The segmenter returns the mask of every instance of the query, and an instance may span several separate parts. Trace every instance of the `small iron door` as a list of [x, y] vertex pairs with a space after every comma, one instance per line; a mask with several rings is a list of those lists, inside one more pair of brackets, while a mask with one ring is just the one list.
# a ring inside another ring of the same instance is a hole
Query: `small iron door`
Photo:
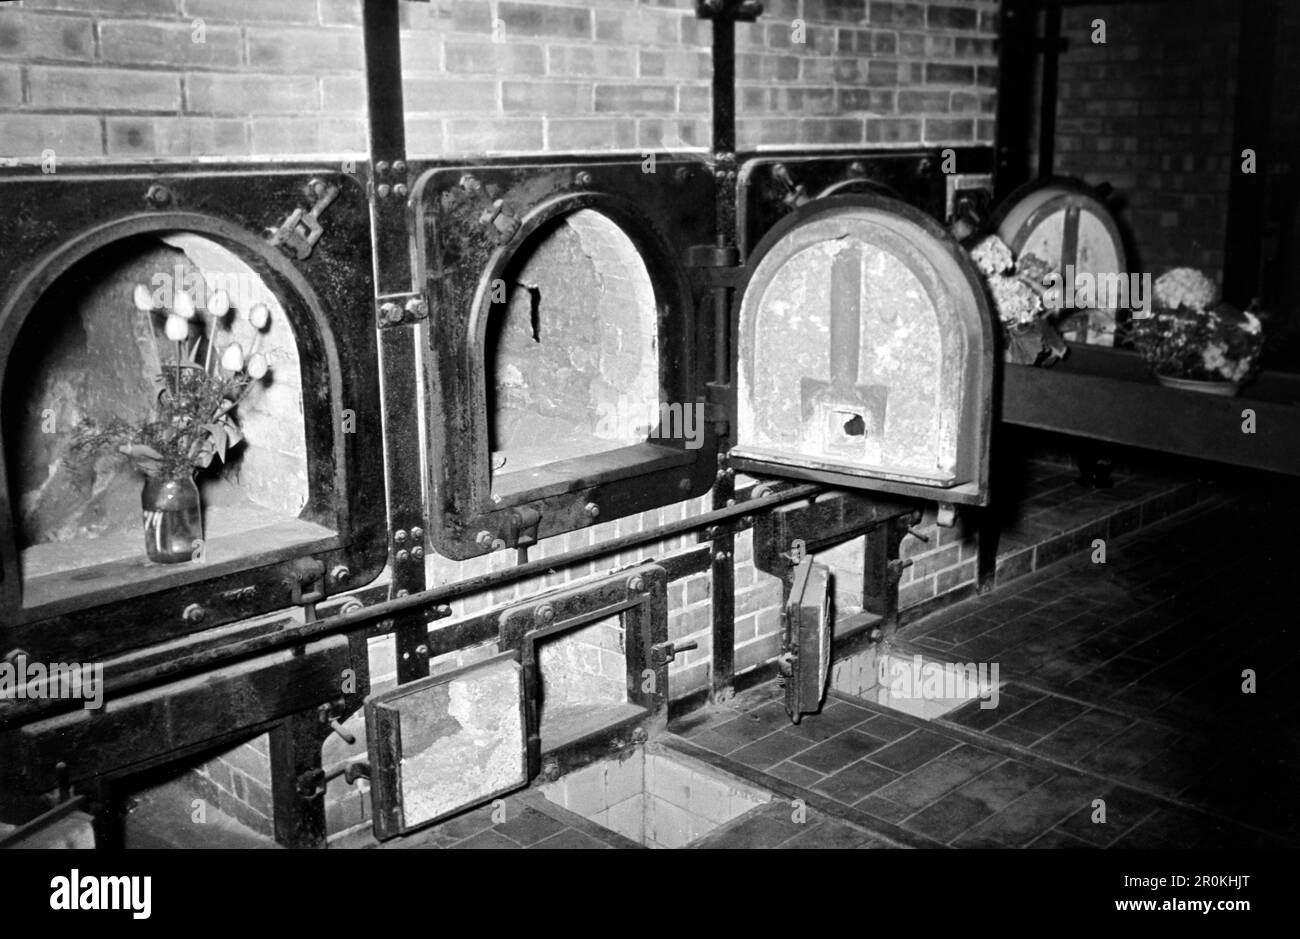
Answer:
[[833, 621], [831, 575], [828, 568], [806, 558], [795, 567], [792, 588], [784, 610], [785, 626], [784, 651], [780, 661], [785, 685], [785, 707], [792, 721], [797, 724], [804, 714], [818, 712], [824, 699], [830, 670]]

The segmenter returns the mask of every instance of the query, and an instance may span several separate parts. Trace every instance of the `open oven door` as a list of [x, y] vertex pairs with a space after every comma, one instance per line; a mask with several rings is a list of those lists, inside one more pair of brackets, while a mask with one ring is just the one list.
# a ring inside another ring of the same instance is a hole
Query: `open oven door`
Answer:
[[997, 233], [1018, 260], [1031, 254], [1047, 262], [1048, 269], [1072, 280], [1060, 285], [1066, 306], [1078, 312], [1060, 320], [1058, 326], [1064, 338], [1093, 345], [1114, 346], [1117, 312], [1137, 299], [1124, 290], [1129, 280], [1128, 263], [1121, 231], [1107, 204], [1109, 186], [1093, 187], [1077, 179], [1062, 176], [1030, 181], [1012, 192], [996, 209], [993, 218]]
[[832, 605], [831, 573], [826, 566], [814, 563], [811, 557], [806, 557], [795, 567], [792, 588], [784, 609], [784, 648], [779, 663], [785, 690], [785, 706], [791, 720], [797, 725], [805, 714], [819, 711], [827, 690], [832, 654], [832, 627], [834, 620]]
[[902, 201], [881, 194], [859, 193], [818, 199], [797, 209], [769, 230], [750, 255], [736, 295], [736, 443], [731, 452], [732, 465], [739, 470], [956, 504], [986, 504], [996, 344], [994, 327], [979, 274], [961, 246], [932, 217]]
[[539, 774], [551, 779], [644, 741], [667, 723], [668, 665], [677, 653], [695, 644], [673, 645], [667, 638], [667, 571], [658, 565], [646, 564], [541, 594], [501, 610], [496, 655], [375, 694], [365, 702], [375, 837], [381, 840], [407, 834], [528, 785]]

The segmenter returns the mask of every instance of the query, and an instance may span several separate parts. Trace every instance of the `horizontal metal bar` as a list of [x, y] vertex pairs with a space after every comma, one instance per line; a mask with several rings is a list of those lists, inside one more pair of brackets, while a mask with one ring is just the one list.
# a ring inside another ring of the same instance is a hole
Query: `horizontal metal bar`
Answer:
[[[648, 531], [632, 533], [550, 558], [544, 558], [448, 584], [274, 633], [255, 636], [204, 650], [105, 680], [105, 700], [277, 651], [299, 647], [326, 636], [358, 631], [377, 621], [391, 618], [404, 613], [423, 612], [458, 598], [545, 573], [553, 569], [619, 553], [647, 544], [696, 531], [791, 502], [814, 497], [824, 491], [816, 485], [797, 485], [789, 489], [663, 525]], [[20, 726], [83, 706], [80, 700], [41, 700], [12, 702], [0, 708], [0, 728]]]
[[4, 836], [0, 838], [0, 849], [9, 848], [19, 843], [30, 835], [68, 815], [75, 811], [84, 808], [88, 803], [87, 795], [81, 794], [75, 796], [16, 828]]

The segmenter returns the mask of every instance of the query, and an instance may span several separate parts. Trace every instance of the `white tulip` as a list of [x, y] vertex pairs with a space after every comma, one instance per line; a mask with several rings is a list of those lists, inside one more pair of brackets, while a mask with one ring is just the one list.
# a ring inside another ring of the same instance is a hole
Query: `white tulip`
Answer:
[[154, 308], [154, 303], [152, 294], [148, 286], [144, 284], [137, 284], [134, 289], [133, 294], [133, 302], [137, 309], [142, 312], [151, 312]]
[[168, 339], [177, 342], [183, 341], [188, 337], [189, 331], [189, 325], [186, 319], [178, 315], [168, 315], [165, 324], [165, 333]]
[[266, 374], [268, 370], [268, 363], [265, 355], [259, 352], [250, 356], [247, 363], [247, 372], [254, 381], [262, 379]]
[[186, 320], [192, 319], [195, 313], [195, 306], [193, 298], [186, 292], [182, 291], [175, 294], [173, 305], [173, 313], [181, 317]]
[[238, 372], [243, 368], [244, 360], [243, 352], [238, 343], [231, 343], [222, 354], [221, 363], [222, 368], [232, 372]]
[[270, 310], [266, 304], [260, 302], [255, 304], [248, 310], [248, 317], [252, 325], [259, 330], [265, 329], [269, 322], [270, 316]]
[[230, 309], [230, 299], [226, 291], [222, 290], [217, 290], [210, 295], [208, 303], [208, 312], [213, 316], [219, 318], [224, 317]]

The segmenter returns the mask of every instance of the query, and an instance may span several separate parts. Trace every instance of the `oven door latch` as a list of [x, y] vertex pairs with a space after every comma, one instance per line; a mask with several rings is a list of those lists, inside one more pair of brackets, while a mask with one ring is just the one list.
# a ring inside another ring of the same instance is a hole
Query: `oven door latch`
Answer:
[[770, 172], [773, 181], [781, 190], [777, 195], [782, 203], [789, 209], [793, 210], [811, 201], [804, 185], [796, 182], [790, 172], [789, 168], [783, 162], [772, 165]]
[[281, 248], [286, 254], [299, 260], [307, 260], [323, 233], [319, 218], [338, 196], [339, 188], [314, 177], [306, 186], [306, 195], [313, 203], [310, 209], [296, 207], [278, 228], [267, 230], [267, 239], [270, 244]]
[[291, 575], [287, 579], [293, 605], [303, 607], [306, 622], [313, 622], [317, 619], [315, 605], [326, 597], [325, 577], [325, 564], [321, 561], [311, 557], [299, 559], [293, 563]]
[[664, 642], [650, 647], [650, 668], [658, 668], [675, 660], [677, 654], [698, 648], [697, 640], [683, 643]]

